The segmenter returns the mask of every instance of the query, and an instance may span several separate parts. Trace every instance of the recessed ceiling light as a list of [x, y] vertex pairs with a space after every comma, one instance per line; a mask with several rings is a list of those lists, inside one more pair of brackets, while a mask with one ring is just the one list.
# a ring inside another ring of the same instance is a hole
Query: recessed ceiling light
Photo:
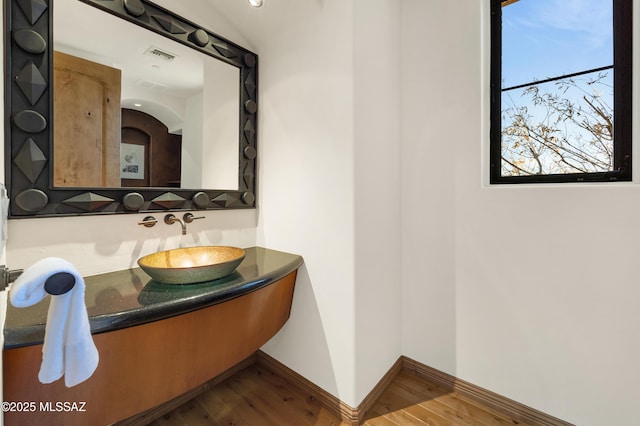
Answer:
[[248, 0], [251, 6], [256, 7], [261, 7], [263, 4], [263, 0]]

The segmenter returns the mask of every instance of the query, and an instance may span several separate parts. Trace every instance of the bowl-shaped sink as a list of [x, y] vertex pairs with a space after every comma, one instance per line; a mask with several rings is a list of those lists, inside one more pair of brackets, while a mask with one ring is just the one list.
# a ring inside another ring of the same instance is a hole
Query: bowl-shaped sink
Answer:
[[201, 246], [199, 247], [180, 248], [154, 253], [143, 257], [138, 260], [138, 265], [155, 281], [167, 284], [190, 284], [214, 280], [232, 274], [245, 257], [245, 250], [236, 247], [220, 246]]

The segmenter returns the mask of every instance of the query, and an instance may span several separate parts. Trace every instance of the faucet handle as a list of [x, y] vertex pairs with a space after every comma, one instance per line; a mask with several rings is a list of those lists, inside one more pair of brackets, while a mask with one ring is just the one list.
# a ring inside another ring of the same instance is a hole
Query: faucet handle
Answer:
[[175, 222], [177, 218], [172, 214], [167, 214], [166, 216], [165, 214], [164, 221], [165, 223], [170, 225], [174, 223]]
[[138, 225], [141, 225], [147, 227], [153, 227], [157, 222], [157, 220], [152, 216], [147, 216], [140, 222], [138, 222]]
[[183, 219], [185, 223], [192, 223], [194, 220], [199, 219], [203, 219], [206, 217], [204, 216], [195, 217], [192, 213], [186, 213], [183, 215]]

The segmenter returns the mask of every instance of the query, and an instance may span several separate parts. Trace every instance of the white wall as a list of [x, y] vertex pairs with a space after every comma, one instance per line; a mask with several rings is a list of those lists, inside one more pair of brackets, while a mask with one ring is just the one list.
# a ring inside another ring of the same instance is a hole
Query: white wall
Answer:
[[[401, 103], [402, 153], [402, 208], [401, 212], [402, 234], [402, 354], [452, 374], [456, 374], [456, 325], [455, 250], [454, 237], [456, 233], [454, 211], [456, 197], [455, 188], [459, 161], [457, 147], [465, 140], [479, 144], [480, 131], [478, 118], [468, 113], [478, 109], [481, 78], [472, 67], [478, 67], [479, 44], [466, 47], [465, 32], [455, 25], [456, 31], [450, 29], [452, 16], [446, 15], [455, 11], [465, 18], [464, 25], [473, 20], [469, 15], [477, 11], [476, 2], [461, 7], [457, 2], [430, 2], [405, 0], [402, 4], [401, 23], [402, 99]], [[474, 80], [460, 88], [461, 79], [465, 82], [470, 78]], [[480, 174], [475, 177], [475, 185], [480, 185]], [[469, 155], [480, 153], [476, 148]], [[466, 49], [461, 56], [459, 49]]]
[[286, 24], [269, 33], [260, 47], [259, 148], [259, 227], [258, 244], [271, 248], [301, 254], [306, 263], [298, 275], [291, 317], [283, 329], [265, 348], [267, 352], [296, 371], [349, 404], [353, 404], [356, 398], [354, 387], [355, 363], [354, 214], [354, 112], [353, 53], [352, 49], [353, 5], [341, 0], [329, 0], [321, 4], [313, 2], [268, 3], [270, 13], [286, 15]]
[[354, 3], [354, 50], [353, 54], [354, 72], [354, 168], [355, 186], [354, 190], [355, 288], [356, 349], [355, 356], [356, 373], [355, 382], [357, 404], [361, 402], [401, 354], [400, 324], [402, 271], [401, 266], [401, 227], [400, 116], [400, 3], [396, 0], [358, 0]]
[[111, 216], [93, 216], [57, 218], [19, 219], [9, 221], [9, 238], [7, 246], [7, 264], [11, 269], [26, 268], [42, 258], [50, 256], [63, 257], [75, 265], [82, 274], [91, 275], [133, 267], [137, 267], [137, 259], [142, 256], [160, 250], [197, 244], [208, 245], [233, 245], [241, 247], [255, 246], [257, 214], [253, 209], [240, 211], [213, 211], [198, 213], [207, 217], [187, 225], [189, 235], [181, 236], [180, 224], [168, 225], [163, 223], [164, 213], [153, 214], [161, 222], [152, 228], [147, 228], [137, 225], [147, 214], [131, 214]]
[[[405, 194], [403, 206], [404, 247], [406, 258], [403, 286], [403, 354], [577, 425], [636, 424], [635, 403], [640, 397], [635, 381], [639, 374], [640, 344], [637, 302], [640, 298], [637, 255], [640, 251], [640, 226], [636, 223], [640, 201], [637, 184], [513, 186], [489, 187], [488, 183], [488, 1], [451, 0], [444, 2], [404, 0], [402, 18], [405, 86], [403, 99]], [[423, 197], [415, 196], [414, 189], [424, 183]], [[417, 132], [407, 132], [408, 127], [418, 125]]]
[[393, 0], [357, 1], [326, 0], [321, 2], [296, 2], [294, 15], [290, 4], [268, 3], [270, 14], [290, 14], [287, 24], [268, 34], [258, 48], [261, 59], [260, 208], [259, 244], [301, 254], [305, 257], [305, 266], [298, 280], [291, 318], [284, 328], [264, 349], [279, 360], [353, 407], [357, 406], [400, 355], [400, 222], [399, 65], [389, 67], [387, 59], [395, 55], [399, 60], [399, 3]]

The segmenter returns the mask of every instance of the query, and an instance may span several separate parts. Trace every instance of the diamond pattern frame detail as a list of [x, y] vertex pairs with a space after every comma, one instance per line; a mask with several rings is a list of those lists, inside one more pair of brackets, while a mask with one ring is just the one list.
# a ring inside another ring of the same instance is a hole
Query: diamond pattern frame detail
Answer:
[[152, 17], [168, 32], [172, 34], [185, 34], [186, 30], [179, 25], [172, 17], [153, 15]]
[[18, 4], [20, 8], [29, 21], [31, 25], [35, 24], [48, 8], [47, 3], [43, 0], [18, 0]]
[[245, 77], [244, 83], [245, 89], [250, 97], [255, 97], [257, 86], [254, 78], [252, 74], [250, 72], [246, 78]]
[[227, 58], [233, 58], [237, 57], [237, 54], [231, 48], [228, 43], [218, 42], [220, 41], [213, 41], [212, 45], [221, 55]]
[[220, 207], [225, 208], [236, 206], [242, 204], [242, 202], [240, 199], [241, 195], [239, 194], [228, 193], [224, 193], [216, 197], [211, 200], [212, 204], [214, 204]]
[[153, 199], [152, 202], [167, 209], [178, 208], [182, 207], [185, 204], [186, 200], [182, 197], [171, 192], [164, 193], [160, 196]]
[[113, 199], [96, 194], [91, 192], [86, 192], [88, 193], [81, 194], [63, 201], [64, 204], [70, 205], [81, 209], [90, 212], [95, 211], [110, 204], [115, 201]]
[[247, 188], [252, 188], [254, 183], [255, 175], [254, 170], [253, 172], [253, 167], [250, 167], [249, 162], [243, 171], [243, 176], [244, 182]]
[[18, 86], [22, 92], [27, 98], [32, 106], [36, 104], [47, 88], [47, 82], [34, 62], [30, 60], [15, 78]]
[[27, 178], [31, 183], [35, 183], [42, 172], [47, 162], [47, 158], [32, 138], [28, 138], [25, 142], [13, 161], [14, 163]]
[[248, 143], [252, 143], [254, 140], [256, 132], [252, 121], [248, 119], [244, 126], [244, 132], [245, 138]]

